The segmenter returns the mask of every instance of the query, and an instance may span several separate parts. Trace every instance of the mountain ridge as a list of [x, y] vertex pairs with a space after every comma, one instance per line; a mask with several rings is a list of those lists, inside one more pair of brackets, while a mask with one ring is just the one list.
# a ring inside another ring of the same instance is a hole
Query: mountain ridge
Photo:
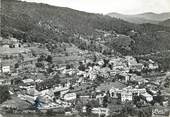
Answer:
[[166, 20], [170, 18], [170, 12], [161, 13], [157, 13], [149, 12], [138, 14], [132, 15], [128, 15], [112, 12], [114, 13], [109, 13], [106, 15], [113, 17], [119, 18], [126, 21], [133, 23], [139, 24], [146, 23], [159, 24], [159, 22]]

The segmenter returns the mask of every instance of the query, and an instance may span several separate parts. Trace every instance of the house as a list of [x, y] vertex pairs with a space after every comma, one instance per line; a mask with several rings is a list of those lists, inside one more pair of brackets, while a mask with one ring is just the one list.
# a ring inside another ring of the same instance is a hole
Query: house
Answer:
[[128, 63], [129, 66], [133, 64], [137, 64], [137, 62], [135, 58], [131, 56], [126, 56], [125, 58]]
[[2, 72], [5, 73], [10, 73], [10, 66], [2, 66]]
[[5, 48], [10, 48], [8, 44], [6, 44], [1, 47]]
[[34, 80], [32, 79], [26, 79], [22, 80], [24, 84], [28, 84], [29, 85], [34, 83]]
[[139, 89], [133, 88], [128, 90], [133, 94], [135, 94], [139, 95], [145, 93], [146, 93], [146, 89], [144, 88]]
[[146, 92], [144, 93], [143, 93], [140, 95], [146, 99], [146, 101], [151, 102], [153, 100], [153, 96], [149, 94]]
[[64, 87], [60, 85], [61, 86], [56, 87], [52, 89], [52, 92], [54, 92], [54, 94], [59, 95], [57, 96], [63, 97], [63, 95], [67, 93], [69, 90], [69, 86], [66, 86]]
[[73, 100], [77, 99], [76, 98], [76, 93], [68, 93], [64, 95], [64, 100], [68, 101]]
[[167, 107], [157, 106], [156, 108], [155, 106], [152, 110], [152, 117], [170, 117], [170, 111]]
[[86, 105], [89, 101], [90, 99], [91, 101], [91, 97], [88, 95], [82, 96], [82, 94], [79, 98], [81, 103], [84, 105]]
[[133, 83], [133, 81], [137, 83], [138, 84], [147, 83], [148, 81], [141, 76], [133, 75], [130, 76], [130, 81], [132, 81]]
[[126, 56], [125, 58], [127, 62], [128, 66], [132, 71], [136, 71], [141, 72], [141, 71], [143, 68], [144, 67], [142, 63], [137, 63], [136, 59], [134, 57], [130, 56]]
[[122, 83], [122, 81], [126, 82], [130, 80], [130, 77], [128, 73], [124, 72], [119, 75], [115, 75], [118, 76], [118, 81], [119, 79]]
[[135, 63], [137, 64], [133, 64], [129, 65], [130, 70], [134, 71], [141, 72], [144, 67], [143, 64], [139, 63]]
[[146, 93], [146, 89], [138, 89], [130, 87], [126, 87], [122, 89], [116, 89], [114, 88], [110, 89], [110, 91], [109, 92], [112, 98], [118, 98], [118, 94], [120, 97], [122, 102], [124, 102], [128, 100], [128, 101], [132, 101], [133, 99], [133, 95], [136, 94], [138, 95]]
[[113, 67], [114, 68], [119, 68], [119, 69], [123, 68], [127, 66], [126, 63], [125, 59], [121, 58], [113, 58], [109, 61], [109, 65], [110, 63]]
[[48, 104], [53, 101], [53, 96], [46, 94], [45, 95], [39, 96], [38, 96], [41, 102], [46, 103], [44, 104]]
[[102, 60], [101, 60], [97, 62], [100, 66], [103, 66], [104, 65], [104, 61]]
[[11, 85], [11, 80], [7, 79], [0, 79], [0, 85]]
[[128, 92], [125, 91], [121, 92], [121, 101], [123, 102], [128, 101], [132, 101], [133, 100], [132, 93], [133, 92]]
[[6, 60], [2, 59], [2, 61], [0, 63], [0, 69], [2, 73], [11, 73], [15, 72], [16, 69], [15, 66], [18, 61], [19, 60], [13, 59], [15, 60], [9, 59], [4, 59]]
[[92, 108], [92, 113], [94, 114], [98, 114], [99, 116], [102, 115], [109, 116], [109, 109], [107, 108]]
[[139, 62], [143, 64], [145, 67], [145, 68], [153, 70], [160, 68], [159, 67], [158, 63], [153, 61], [154, 60], [148, 59], [150, 60], [141, 60], [143, 59], [139, 60]]
[[158, 67], [160, 66], [156, 63], [149, 63], [148, 68], [152, 70], [160, 68]]

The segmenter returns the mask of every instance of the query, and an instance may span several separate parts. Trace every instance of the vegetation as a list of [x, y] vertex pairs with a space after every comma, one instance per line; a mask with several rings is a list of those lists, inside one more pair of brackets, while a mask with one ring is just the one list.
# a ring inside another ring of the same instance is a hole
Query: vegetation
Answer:
[[[111, 54], [112, 50], [116, 50], [122, 54], [127, 55], [146, 54], [155, 52], [164, 51], [170, 50], [170, 27], [168, 27], [152, 24], [133, 24], [119, 19], [113, 18], [99, 14], [95, 14], [78, 11], [72, 9], [52, 6], [44, 4], [30, 3], [13, 0], [2, 0], [1, 27], [1, 35], [4, 37], [13, 36], [25, 42], [36, 42], [44, 44], [51, 52], [55, 52], [65, 50], [65, 48], [57, 44], [58, 42], [60, 43], [65, 42], [63, 43], [73, 44], [79, 48], [83, 50], [87, 50], [100, 52], [104, 54]], [[100, 30], [110, 32], [115, 32], [115, 34], [119, 36], [107, 38], [105, 38], [105, 44], [98, 43], [96, 40], [98, 34], [96, 34], [96, 30]], [[128, 35], [133, 30], [137, 33], [134, 35]], [[50, 62], [52, 61], [50, 57], [48, 57], [47, 61]], [[125, 35], [121, 37], [120, 35]]]
[[162, 22], [158, 23], [163, 26], [167, 26], [170, 27], [170, 19], [169, 19], [167, 20], [166, 20]]
[[5, 101], [9, 99], [10, 99], [10, 94], [7, 86], [0, 86], [0, 104], [1, 104]]

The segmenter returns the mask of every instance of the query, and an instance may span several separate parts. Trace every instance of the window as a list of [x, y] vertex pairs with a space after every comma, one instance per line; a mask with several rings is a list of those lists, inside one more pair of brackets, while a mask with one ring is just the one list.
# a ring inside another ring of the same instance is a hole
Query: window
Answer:
[[112, 92], [112, 98], [114, 96], [114, 92]]

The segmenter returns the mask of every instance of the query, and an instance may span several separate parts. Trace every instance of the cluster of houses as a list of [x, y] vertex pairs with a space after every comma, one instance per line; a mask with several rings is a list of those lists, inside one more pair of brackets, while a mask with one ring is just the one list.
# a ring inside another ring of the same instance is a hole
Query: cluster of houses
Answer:
[[[126, 56], [100, 57], [85, 58], [84, 60], [79, 61], [75, 64], [67, 64], [57, 65], [53, 62], [45, 61], [44, 56], [40, 55], [35, 56], [30, 48], [14, 38], [0, 40], [1, 47], [0, 48], [0, 73], [2, 78], [0, 78], [0, 85], [15, 85], [19, 87], [15, 88], [10, 88], [11, 95], [15, 96], [21, 100], [31, 103], [36, 111], [46, 112], [49, 110], [57, 111], [58, 108], [63, 108], [63, 110], [70, 108], [69, 111], [71, 113], [76, 112], [97, 114], [106, 116], [123, 113], [125, 108], [127, 108], [128, 102], [130, 102], [134, 111], [138, 111], [140, 109], [144, 107], [156, 107], [169, 108], [170, 104], [170, 97], [168, 93], [162, 93], [163, 84], [167, 77], [168, 76], [162, 76], [162, 78], [157, 78], [156, 76], [153, 78], [144, 78], [142, 75], [143, 69], [147, 69], [154, 70], [159, 68], [159, 65], [155, 62], [151, 60], [143, 60], [137, 61], [135, 57], [130, 56]], [[2, 103], [2, 107], [8, 108], [9, 106], [5, 104], [4, 106]], [[75, 51], [70, 49], [72, 53]], [[64, 112], [68, 114], [68, 110]], [[156, 113], [155, 109], [153, 113]], [[41, 66], [45, 65], [45, 67]]]
[[[9, 38], [11, 39], [4, 39], [0, 41], [0, 52], [1, 50], [0, 57], [1, 73], [11, 73], [15, 72], [15, 68], [16, 68], [22, 65], [23, 66], [30, 64], [34, 61], [34, 56], [33, 58], [32, 53], [30, 49], [23, 47], [23, 45], [19, 42], [20, 41], [14, 38]], [[16, 65], [17, 64], [18, 64], [20, 65]]]

